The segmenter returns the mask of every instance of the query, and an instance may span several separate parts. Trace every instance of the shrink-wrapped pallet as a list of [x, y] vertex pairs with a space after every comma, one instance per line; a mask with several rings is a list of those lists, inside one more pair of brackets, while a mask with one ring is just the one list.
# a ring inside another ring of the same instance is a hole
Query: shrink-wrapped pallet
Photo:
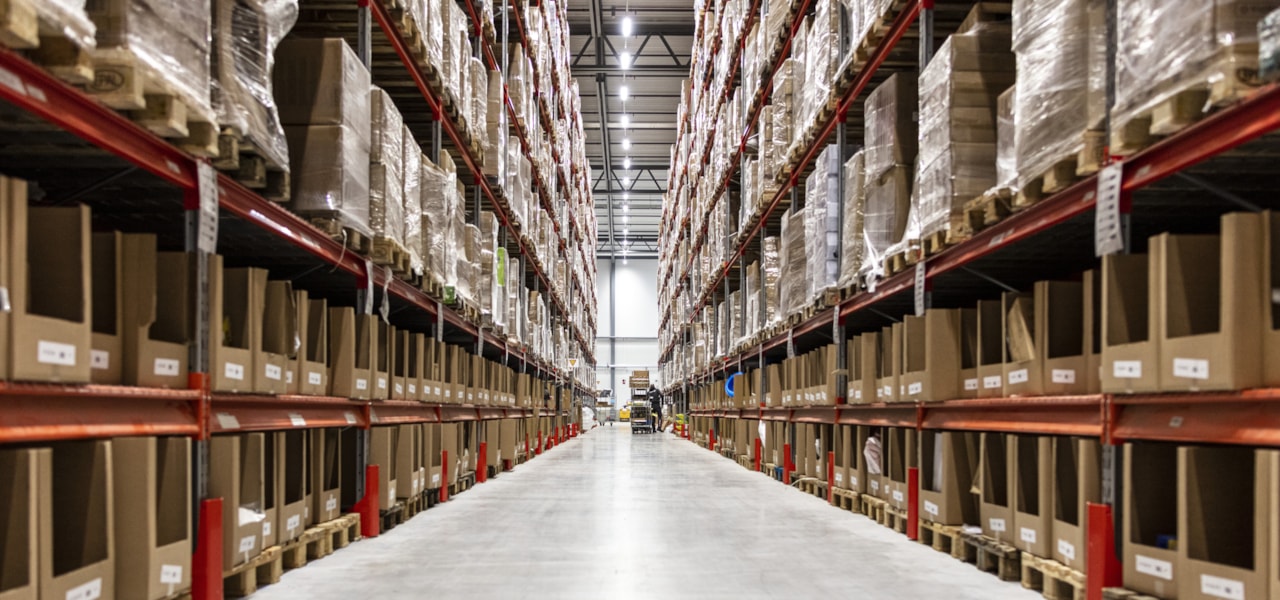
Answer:
[[841, 215], [840, 211], [841, 199], [839, 195], [841, 171], [839, 146], [829, 145], [818, 157], [814, 164], [814, 169], [806, 181], [805, 232], [805, 242], [807, 262], [807, 302], [820, 297], [829, 289], [835, 285], [839, 275], [840, 227]]
[[744, 330], [743, 334], [739, 339], [740, 343], [744, 342], [762, 328], [761, 317], [761, 297], [760, 268], [758, 260], [747, 265], [744, 282], [745, 312], [743, 316]]
[[842, 288], [847, 287], [855, 283], [864, 258], [866, 241], [864, 235], [866, 189], [865, 188], [865, 150], [854, 154], [843, 166], [844, 188], [843, 207], [844, 211], [841, 240], [841, 266], [838, 286]]
[[1015, 108], [1018, 85], [1007, 90], [998, 97], [997, 120], [996, 187], [1013, 189], [1017, 185], [1018, 175], [1019, 156], [1017, 150], [1017, 132]]
[[422, 167], [420, 204], [425, 223], [429, 223], [424, 232], [424, 257], [428, 273], [436, 284], [441, 285], [456, 278], [456, 272], [453, 267], [457, 250], [452, 229], [456, 202], [456, 175], [449, 173], [424, 157]]
[[448, 0], [423, 0], [423, 22], [419, 24], [422, 28], [422, 37], [426, 63], [438, 73], [443, 72], [445, 21], [447, 17], [445, 12], [452, 3]]
[[864, 136], [865, 170], [868, 178], [877, 179], [895, 166], [914, 166], [918, 148], [918, 133], [916, 115], [919, 105], [917, 89], [919, 85], [916, 74], [908, 72], [899, 72], [893, 74], [869, 94], [864, 106], [865, 122]]
[[367, 131], [359, 132], [349, 125], [306, 125], [284, 127], [289, 148], [293, 210], [303, 215], [332, 220], [365, 236], [373, 235], [369, 224], [370, 165], [368, 161], [369, 143]]
[[370, 160], [369, 219], [370, 228], [374, 238], [386, 238], [403, 246], [405, 225], [404, 200], [405, 185], [404, 138], [408, 131], [403, 122], [403, 118], [387, 93], [376, 86], [370, 88], [369, 97], [371, 132]]
[[1083, 149], [1087, 118], [1087, 104], [1089, 80], [1089, 22], [1087, 8], [1088, 0], [1014, 0], [1012, 10], [1012, 49], [1016, 56], [1017, 76], [1014, 107], [1017, 183], [1019, 189], [1025, 188], [1060, 161], [1073, 157]]
[[779, 254], [781, 271], [780, 284], [780, 299], [783, 317], [789, 316], [803, 309], [808, 298], [807, 256], [805, 238], [805, 224], [806, 209], [793, 209], [782, 217], [781, 234], [781, 246]]
[[404, 190], [402, 195], [404, 216], [404, 245], [409, 255], [411, 269], [413, 273], [421, 275], [424, 269], [422, 248], [423, 240], [421, 194], [421, 182], [424, 157], [420, 148], [407, 126], [403, 130]]
[[506, 177], [508, 128], [507, 123], [508, 115], [504, 99], [501, 71], [488, 71], [488, 81], [485, 124], [485, 146], [484, 175], [502, 180]]
[[254, 148], [268, 162], [286, 171], [289, 167], [288, 144], [282, 127], [273, 92], [273, 70], [276, 48], [298, 19], [297, 0], [213, 0], [212, 26], [210, 100], [218, 125], [234, 134]]
[[493, 307], [494, 270], [496, 261], [495, 254], [497, 238], [498, 224], [496, 216], [491, 211], [482, 211], [479, 216], [477, 245], [478, 251], [474, 258], [476, 270], [474, 283], [475, 287], [474, 293], [476, 302], [482, 315], [492, 315]]
[[780, 239], [776, 237], [766, 237], [762, 240], [761, 257], [761, 276], [763, 293], [764, 313], [765, 319], [763, 325], [770, 326], [783, 318], [783, 312], [780, 300], [781, 261], [780, 252]]

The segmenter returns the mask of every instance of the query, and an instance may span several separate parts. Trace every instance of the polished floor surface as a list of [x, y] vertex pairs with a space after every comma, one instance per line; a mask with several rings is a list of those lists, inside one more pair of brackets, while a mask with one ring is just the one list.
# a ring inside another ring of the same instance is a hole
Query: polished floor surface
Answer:
[[908, 539], [863, 517], [833, 507], [668, 434], [632, 435], [625, 425], [595, 429], [420, 515], [378, 538], [361, 541], [326, 558], [285, 574], [280, 583], [263, 588], [254, 599], [455, 598], [533, 599], [709, 598], [742, 599], [844, 598], [867, 599], [1031, 599], [1041, 597]]

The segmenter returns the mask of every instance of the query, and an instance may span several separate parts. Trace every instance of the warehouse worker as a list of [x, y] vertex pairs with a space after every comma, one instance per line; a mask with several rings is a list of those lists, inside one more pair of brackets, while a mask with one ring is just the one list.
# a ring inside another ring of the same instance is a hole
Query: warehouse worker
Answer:
[[655, 421], [654, 430], [656, 432], [660, 431], [662, 420], [662, 396], [655, 386], [651, 385], [648, 394], [650, 404], [653, 417]]

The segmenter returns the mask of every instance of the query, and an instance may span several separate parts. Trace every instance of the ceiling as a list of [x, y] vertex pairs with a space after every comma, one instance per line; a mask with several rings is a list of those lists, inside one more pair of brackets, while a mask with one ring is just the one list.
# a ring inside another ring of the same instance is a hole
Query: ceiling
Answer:
[[[568, 8], [572, 50], [572, 71], [579, 85], [587, 154], [592, 168], [594, 194], [599, 231], [599, 256], [656, 256], [658, 231], [670, 157], [670, 147], [674, 144], [682, 80], [688, 78], [695, 19], [693, 1], [684, 0], [569, 0]], [[623, 36], [623, 22], [628, 15], [631, 19], [631, 36]], [[620, 58], [625, 53], [633, 57], [625, 69]], [[628, 93], [626, 101], [622, 99], [624, 85]], [[624, 127], [624, 116], [630, 120]]]

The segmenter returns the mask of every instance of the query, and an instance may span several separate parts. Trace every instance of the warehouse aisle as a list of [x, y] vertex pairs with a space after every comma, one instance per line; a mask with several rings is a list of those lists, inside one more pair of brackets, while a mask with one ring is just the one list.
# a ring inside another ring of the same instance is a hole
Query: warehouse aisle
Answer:
[[967, 599], [1040, 598], [1014, 583], [1006, 583], [851, 513], [839, 511], [811, 496], [794, 491], [669, 434], [633, 436], [625, 426], [599, 428], [415, 518], [379, 538], [362, 541], [306, 567], [287, 573], [280, 583], [263, 589], [254, 599], [445, 598], [609, 598], [754, 598]]

